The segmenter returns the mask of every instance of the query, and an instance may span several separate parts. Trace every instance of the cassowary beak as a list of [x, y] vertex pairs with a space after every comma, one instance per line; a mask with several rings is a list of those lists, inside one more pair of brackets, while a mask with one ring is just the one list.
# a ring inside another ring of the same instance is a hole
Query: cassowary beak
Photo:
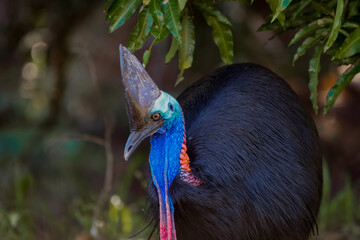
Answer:
[[163, 124], [162, 120], [156, 122], [149, 120], [150, 111], [156, 99], [160, 96], [161, 92], [136, 57], [124, 46], [120, 45], [119, 47], [120, 57], [120, 62], [122, 78], [123, 89], [126, 101], [126, 106], [128, 118], [129, 118], [130, 132], [125, 148], [124, 155], [125, 160], [128, 160], [131, 155], [139, 144], [147, 137], [155, 133]]
[[163, 126], [163, 121], [160, 121], [156, 122], [151, 122], [147, 123], [144, 127], [136, 131], [131, 131], [126, 143], [124, 153], [124, 159], [127, 161], [140, 143], [147, 137], [148, 137], [154, 134], [157, 130], [158, 129]]

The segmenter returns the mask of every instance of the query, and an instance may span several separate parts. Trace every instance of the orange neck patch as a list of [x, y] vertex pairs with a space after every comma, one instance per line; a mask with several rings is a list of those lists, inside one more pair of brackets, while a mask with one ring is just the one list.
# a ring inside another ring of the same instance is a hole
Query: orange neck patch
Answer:
[[196, 178], [193, 174], [190, 167], [190, 160], [188, 154], [187, 155], [186, 136], [184, 132], [183, 142], [180, 154], [180, 167], [181, 169], [180, 176], [182, 180], [194, 186], [198, 186], [203, 183], [202, 182], [201, 179]]

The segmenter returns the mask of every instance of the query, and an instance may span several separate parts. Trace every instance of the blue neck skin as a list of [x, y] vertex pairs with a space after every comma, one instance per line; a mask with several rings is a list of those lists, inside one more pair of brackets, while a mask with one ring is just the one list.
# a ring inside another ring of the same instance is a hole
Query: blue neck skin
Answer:
[[[180, 171], [180, 162], [179, 158], [184, 134], [184, 124], [183, 120], [182, 115], [180, 115], [173, 119], [172, 126], [165, 126], [152, 136], [150, 140], [151, 146], [150, 154], [149, 159], [153, 181], [159, 192], [160, 191], [162, 199], [165, 203], [165, 196], [168, 195], [170, 202], [170, 207], [173, 212], [173, 206], [171, 198], [169, 196], [169, 190], [172, 182], [176, 176]], [[167, 127], [171, 127], [170, 129], [166, 129]]]
[[170, 195], [170, 187], [176, 175], [180, 173], [180, 154], [182, 146], [185, 129], [183, 117], [180, 105], [173, 97], [163, 91], [160, 96], [156, 101], [152, 109], [151, 114], [156, 112], [161, 114], [164, 125], [150, 138], [151, 147], [149, 159], [153, 181], [157, 189], [159, 201], [160, 229], [160, 240], [176, 240], [176, 235], [174, 219], [174, 209], [173, 202]]

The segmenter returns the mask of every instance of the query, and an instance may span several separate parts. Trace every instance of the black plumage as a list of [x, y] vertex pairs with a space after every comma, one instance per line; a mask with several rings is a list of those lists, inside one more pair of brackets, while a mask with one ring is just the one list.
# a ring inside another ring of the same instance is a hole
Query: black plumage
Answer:
[[[174, 201], [176, 233], [178, 240], [222, 239], [251, 240], [306, 240], [310, 234], [316, 230], [316, 218], [319, 208], [322, 185], [321, 153], [317, 131], [311, 117], [300, 103], [296, 94], [284, 80], [266, 68], [253, 64], [235, 64], [222, 67], [201, 79], [185, 90], [177, 99], [183, 109], [187, 138], [188, 154], [190, 158], [190, 165], [194, 175], [202, 180], [203, 184], [196, 187], [182, 181], [178, 175], [173, 182], [170, 189], [171, 197]], [[152, 214], [158, 219], [158, 198], [154, 184], [150, 179], [149, 190]]]

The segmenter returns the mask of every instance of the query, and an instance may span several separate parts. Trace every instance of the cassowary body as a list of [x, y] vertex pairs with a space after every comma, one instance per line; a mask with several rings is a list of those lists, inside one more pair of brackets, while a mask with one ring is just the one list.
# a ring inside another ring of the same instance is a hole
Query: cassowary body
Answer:
[[[143, 122], [132, 129], [132, 133], [147, 132], [140, 137], [129, 137], [125, 152], [127, 158], [137, 143], [151, 134], [151, 149], [149, 158], [152, 180], [149, 186], [150, 198], [154, 216], [160, 221], [160, 239], [190, 239], [283, 240], [306, 240], [314, 227], [321, 197], [322, 178], [321, 169], [321, 153], [316, 129], [311, 118], [300, 104], [296, 95], [286, 82], [270, 71], [256, 64], [235, 64], [220, 68], [213, 73], [204, 77], [183, 92], [176, 100], [161, 91], [154, 98], [142, 117], [143, 110], [135, 114], [136, 108], [128, 102], [128, 110], [131, 126], [135, 126], [134, 122]], [[123, 80], [126, 67], [122, 63]], [[158, 123], [162, 121], [161, 126], [147, 127]], [[142, 91], [137, 88], [133, 93], [138, 94]], [[137, 116], [137, 121], [130, 116]]]

